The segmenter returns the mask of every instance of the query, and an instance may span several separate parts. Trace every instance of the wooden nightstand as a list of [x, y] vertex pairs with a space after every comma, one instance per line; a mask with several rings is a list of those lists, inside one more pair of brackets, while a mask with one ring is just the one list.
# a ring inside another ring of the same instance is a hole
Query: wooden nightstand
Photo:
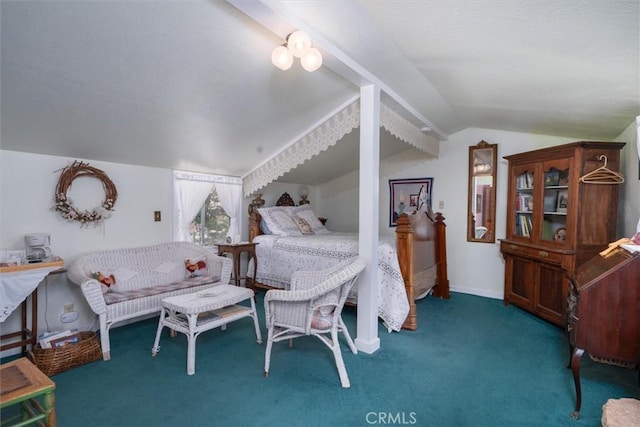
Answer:
[[230, 253], [232, 257], [234, 266], [234, 281], [236, 286], [239, 286], [242, 278], [240, 275], [240, 256], [243, 251], [248, 253], [247, 264], [253, 257], [254, 261], [253, 283], [255, 283], [255, 274], [257, 270], [257, 259], [255, 255], [255, 247], [258, 243], [242, 242], [234, 244], [228, 243], [223, 243], [217, 244], [218, 250], [218, 255], [222, 255], [226, 253]]

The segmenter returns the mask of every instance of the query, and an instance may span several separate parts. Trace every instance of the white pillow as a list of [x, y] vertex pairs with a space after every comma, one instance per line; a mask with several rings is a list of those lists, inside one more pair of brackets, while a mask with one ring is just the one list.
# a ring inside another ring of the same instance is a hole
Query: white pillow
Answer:
[[329, 234], [331, 233], [322, 223], [317, 217], [309, 205], [303, 205], [294, 207], [290, 211], [292, 215], [300, 218], [306, 221], [310, 225], [312, 230], [314, 234]]
[[301, 236], [302, 234], [300, 230], [285, 207], [271, 207], [267, 208], [259, 208], [258, 211], [270, 231], [273, 235], [284, 236]]

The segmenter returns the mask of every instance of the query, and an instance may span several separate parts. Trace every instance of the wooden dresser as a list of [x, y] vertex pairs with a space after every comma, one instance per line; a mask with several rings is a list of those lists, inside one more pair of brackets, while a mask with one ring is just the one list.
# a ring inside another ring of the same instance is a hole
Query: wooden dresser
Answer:
[[572, 414], [573, 418], [578, 419], [581, 403], [580, 370], [580, 360], [585, 351], [597, 360], [619, 365], [640, 366], [640, 253], [631, 253], [619, 247], [605, 256], [597, 255], [576, 269], [575, 277], [571, 282], [568, 304], [568, 320], [567, 327], [571, 349], [570, 367], [572, 368], [577, 397], [575, 410]]

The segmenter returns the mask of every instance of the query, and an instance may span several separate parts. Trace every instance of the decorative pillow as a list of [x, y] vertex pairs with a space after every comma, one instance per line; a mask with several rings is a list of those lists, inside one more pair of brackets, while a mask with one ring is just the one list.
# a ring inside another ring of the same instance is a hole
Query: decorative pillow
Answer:
[[112, 288], [116, 283], [116, 279], [114, 274], [110, 274], [106, 275], [99, 271], [91, 274], [93, 278], [101, 283], [102, 292], [105, 293], [112, 292], [115, 290]]
[[265, 219], [261, 219], [260, 224], [260, 229], [264, 235], [269, 235], [273, 234], [269, 228], [264, 220]]
[[185, 260], [185, 267], [187, 271], [187, 277], [191, 277], [206, 276], [208, 272], [207, 264], [205, 258], [201, 258], [199, 259], [195, 259], [193, 260], [189, 259]]
[[327, 234], [331, 233], [322, 223], [317, 217], [311, 208], [307, 205], [306, 205], [296, 207], [291, 211], [292, 217], [296, 217], [304, 219], [311, 227], [313, 234]]
[[271, 207], [269, 208], [259, 208], [258, 211], [262, 217], [266, 225], [273, 235], [284, 236], [301, 236], [302, 234], [286, 208], [284, 207]]
[[314, 233], [311, 226], [310, 225], [306, 220], [297, 216], [293, 216], [292, 218], [298, 227], [300, 231], [303, 235], [313, 235]]
[[330, 328], [332, 326], [333, 316], [333, 307], [322, 307], [314, 311], [311, 322], [311, 327], [315, 329], [325, 330]]

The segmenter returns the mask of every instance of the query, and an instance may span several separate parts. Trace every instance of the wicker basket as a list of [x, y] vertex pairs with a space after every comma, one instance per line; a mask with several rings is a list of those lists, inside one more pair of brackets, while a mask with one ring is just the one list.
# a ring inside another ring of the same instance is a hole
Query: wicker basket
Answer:
[[33, 350], [27, 353], [29, 358], [42, 372], [48, 376], [52, 376], [87, 363], [98, 360], [102, 357], [102, 353], [100, 344], [95, 333], [90, 332], [80, 332], [80, 339], [78, 343], [69, 344], [58, 348], [42, 349], [38, 343]]

